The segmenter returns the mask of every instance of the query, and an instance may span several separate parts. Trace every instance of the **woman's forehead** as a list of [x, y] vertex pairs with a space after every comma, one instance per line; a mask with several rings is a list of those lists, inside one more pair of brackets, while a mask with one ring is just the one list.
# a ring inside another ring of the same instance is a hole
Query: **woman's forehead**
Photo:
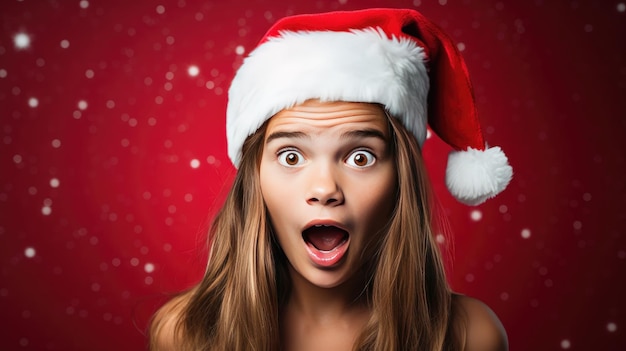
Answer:
[[268, 133], [277, 130], [285, 129], [292, 130], [298, 130], [311, 128], [316, 129], [341, 128], [368, 128], [380, 129], [385, 135], [388, 134], [388, 123], [387, 116], [383, 108], [378, 104], [336, 101], [334, 102], [323, 102], [316, 100], [309, 100], [305, 102], [288, 109], [282, 110], [271, 118], [268, 123]]

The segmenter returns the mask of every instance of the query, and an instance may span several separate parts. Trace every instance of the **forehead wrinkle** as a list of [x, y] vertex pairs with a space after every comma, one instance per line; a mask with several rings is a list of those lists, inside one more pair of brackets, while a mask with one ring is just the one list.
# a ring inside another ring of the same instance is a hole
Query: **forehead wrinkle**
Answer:
[[388, 120], [384, 110], [380, 106], [362, 103], [330, 102], [322, 102], [311, 100], [302, 104], [280, 111], [269, 119], [268, 128], [268, 136], [265, 141], [266, 144], [280, 138], [291, 139], [310, 139], [319, 134], [323, 134], [327, 131], [334, 133], [339, 132], [339, 139], [353, 138], [351, 139], [376, 138], [388, 143], [389, 133]]

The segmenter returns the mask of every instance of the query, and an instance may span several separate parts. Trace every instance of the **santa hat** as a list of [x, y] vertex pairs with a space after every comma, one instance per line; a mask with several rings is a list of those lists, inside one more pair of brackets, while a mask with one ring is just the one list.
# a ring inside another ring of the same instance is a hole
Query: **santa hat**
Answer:
[[287, 17], [277, 22], [266, 34], [258, 45], [243, 62], [231, 84], [227, 112], [228, 154], [234, 165], [238, 166], [244, 141], [266, 121], [278, 112], [309, 100], [380, 103], [412, 133], [421, 145], [426, 140], [427, 124], [444, 141], [455, 149], [449, 156], [446, 173], [446, 185], [453, 196], [463, 203], [477, 205], [501, 192], [508, 185], [513, 171], [500, 147], [487, 147], [478, 121], [472, 89], [465, 64], [454, 43], [435, 25], [417, 11], [404, 9], [370, 9], [350, 12], [337, 12]]

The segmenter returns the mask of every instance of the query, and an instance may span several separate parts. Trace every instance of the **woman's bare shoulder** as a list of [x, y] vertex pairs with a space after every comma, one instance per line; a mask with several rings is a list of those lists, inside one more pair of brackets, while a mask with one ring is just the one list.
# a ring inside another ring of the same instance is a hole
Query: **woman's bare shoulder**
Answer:
[[180, 350], [182, 329], [181, 320], [185, 307], [192, 295], [192, 291], [188, 291], [173, 298], [164, 304], [154, 315], [150, 327], [150, 351], [163, 351]]
[[455, 323], [457, 323], [457, 329], [461, 329], [464, 336], [465, 351], [504, 351], [508, 350], [508, 339], [504, 327], [495, 313], [485, 304], [477, 299], [461, 295], [454, 295], [454, 303], [456, 308], [459, 313], [455, 319]]

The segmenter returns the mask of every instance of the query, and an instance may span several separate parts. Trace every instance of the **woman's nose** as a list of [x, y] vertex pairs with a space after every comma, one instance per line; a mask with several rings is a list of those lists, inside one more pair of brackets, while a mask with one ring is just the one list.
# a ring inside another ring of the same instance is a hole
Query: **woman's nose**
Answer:
[[344, 203], [344, 196], [338, 177], [339, 176], [332, 166], [324, 166], [320, 167], [316, 167], [311, 173], [309, 181], [309, 187], [307, 195], [307, 203], [311, 205], [336, 206]]

